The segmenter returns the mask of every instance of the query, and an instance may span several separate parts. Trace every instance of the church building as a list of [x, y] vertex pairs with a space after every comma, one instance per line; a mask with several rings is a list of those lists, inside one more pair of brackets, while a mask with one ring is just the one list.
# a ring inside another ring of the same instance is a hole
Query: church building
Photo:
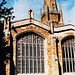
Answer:
[[43, 13], [41, 9], [40, 12], [40, 21], [34, 19], [34, 12], [32, 8], [29, 8], [28, 13], [28, 18], [15, 21], [11, 21], [10, 18], [4, 20], [4, 29], [6, 41], [8, 41], [7, 47], [8, 45], [10, 48], [10, 59], [6, 65], [6, 75], [75, 75], [75, 48], [74, 44], [75, 30], [75, 26], [71, 24], [67, 24], [65, 25], [63, 21], [63, 17], [62, 12], [61, 5], [59, 5], [59, 12], [58, 10], [56, 0], [44, 0], [43, 7]]

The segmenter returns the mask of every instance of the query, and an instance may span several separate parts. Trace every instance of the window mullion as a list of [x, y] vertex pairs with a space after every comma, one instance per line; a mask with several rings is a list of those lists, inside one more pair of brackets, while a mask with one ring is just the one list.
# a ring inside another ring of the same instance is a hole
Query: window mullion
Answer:
[[71, 59], [72, 69], [72, 73], [73, 71], [73, 59]]
[[72, 53], [73, 46], [72, 42], [72, 38], [71, 41], [70, 45], [71, 47], [70, 46], [71, 54], [71, 61], [72, 71], [73, 73], [73, 64]]
[[42, 48], [41, 47], [41, 40], [40, 42], [40, 73], [42, 73], [42, 67], [41, 63], [42, 65], [41, 60], [42, 59], [41, 52]]
[[22, 72], [22, 37], [21, 39], [21, 74]]
[[[71, 58], [72, 70], [73, 73], [73, 59]], [[72, 45], [71, 50], [74, 48], [73, 47], [73, 43], [71, 39], [71, 47]], [[72, 52], [72, 51], [71, 51], [71, 52]]]
[[32, 34], [32, 54], [33, 66], [33, 74], [34, 72], [34, 53], [33, 44], [33, 39], [34, 41], [33, 36]]
[[70, 39], [70, 46], [71, 58], [72, 60], [72, 43]]
[[70, 55], [70, 49], [69, 51], [70, 47], [70, 44], [68, 39], [67, 43], [67, 47], [68, 57], [67, 63], [68, 61], [67, 68], [67, 73], [69, 71], [70, 73], [70, 59], [69, 61]]
[[69, 45], [68, 44], [69, 44], [67, 40], [67, 48], [68, 56], [68, 60], [70, 55], [69, 54]]
[[70, 53], [71, 57], [69, 62], [71, 66], [69, 66], [69, 69], [70, 73], [72, 68], [70, 67], [72, 66], [70, 62], [72, 59], [72, 50], [71, 43], [71, 39], [70, 42]]
[[[72, 60], [72, 65], [74, 60], [74, 64], [75, 62], [75, 45], [73, 43], [73, 53], [74, 51], [73, 55], [74, 53], [74, 58]], [[75, 70], [75, 64], [72, 66], [74, 67], [73, 72], [75, 71], [74, 68]], [[74, 42], [74, 41], [73, 40], [73, 42]]]
[[25, 44], [25, 74], [26, 72], [26, 42]]
[[69, 67], [69, 72], [71, 72], [70, 61], [70, 59], [68, 59]]
[[28, 45], [28, 54], [29, 66], [29, 74], [30, 72], [30, 38], [28, 36], [28, 42], [29, 40]]
[[[71, 59], [72, 69], [72, 73], [73, 71], [73, 54]], [[73, 38], [71, 41], [73, 51], [72, 49], [73, 52], [74, 49], [73, 42]]]
[[30, 72], [30, 44], [28, 44], [28, 49], [29, 57], [28, 55], [29, 63], [29, 74]]
[[37, 74], [38, 72], [38, 60], [37, 49], [37, 35], [35, 41], [36, 39], [36, 61], [37, 63], [36, 62], [37, 66]]
[[65, 54], [65, 58], [66, 70], [67, 73], [67, 66], [66, 55], [66, 51], [65, 47], [66, 49], [65, 43], [64, 41], [64, 48]]

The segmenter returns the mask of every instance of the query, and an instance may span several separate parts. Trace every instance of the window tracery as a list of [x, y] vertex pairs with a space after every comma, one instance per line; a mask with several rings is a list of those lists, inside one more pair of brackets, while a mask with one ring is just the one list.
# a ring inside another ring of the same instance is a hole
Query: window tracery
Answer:
[[17, 39], [17, 64], [18, 74], [21, 73], [19, 74], [23, 74], [26, 73], [24, 74], [30, 73], [28, 74], [35, 73], [44, 73], [44, 41], [42, 40], [45, 40], [41, 37], [33, 33], [28, 33], [26, 34], [21, 37]]
[[69, 72], [75, 72], [75, 56], [74, 52], [75, 54], [74, 43], [74, 37], [67, 39], [63, 41], [62, 45], [63, 59], [63, 71], [64, 73]]

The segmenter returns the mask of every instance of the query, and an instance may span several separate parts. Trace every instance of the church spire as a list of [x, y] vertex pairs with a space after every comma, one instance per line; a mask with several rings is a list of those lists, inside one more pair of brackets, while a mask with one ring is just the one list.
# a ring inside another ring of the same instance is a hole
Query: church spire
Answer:
[[42, 18], [42, 10], [40, 8], [40, 21], [42, 21], [41, 16]]
[[43, 12], [41, 18], [41, 22], [45, 23], [46, 24], [50, 25], [51, 20], [56, 28], [58, 26], [60, 25], [63, 25], [63, 20], [61, 6], [60, 7], [60, 12], [58, 12], [56, 0], [44, 0], [43, 8]]
[[44, 14], [46, 9], [47, 3], [47, 2], [48, 1], [44, 0], [43, 7], [43, 12]]
[[58, 11], [57, 8], [56, 0], [44, 0], [44, 7], [47, 5], [49, 8], [49, 12], [50, 10], [57, 11]]
[[44, 0], [43, 6], [44, 5], [46, 4], [46, 0]]
[[59, 4], [59, 8], [60, 16], [60, 23], [63, 23], [63, 18], [62, 13], [61, 4]]

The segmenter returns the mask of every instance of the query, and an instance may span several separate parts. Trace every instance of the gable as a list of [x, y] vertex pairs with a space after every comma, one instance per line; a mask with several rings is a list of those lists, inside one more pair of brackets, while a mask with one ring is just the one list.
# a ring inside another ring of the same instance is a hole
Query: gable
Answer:
[[49, 31], [50, 30], [50, 26], [40, 22], [40, 21], [33, 19], [22, 19], [24, 20], [20, 20], [12, 22], [11, 27], [11, 28], [15, 27], [15, 28], [27, 26], [31, 25], [42, 28], [43, 29]]

